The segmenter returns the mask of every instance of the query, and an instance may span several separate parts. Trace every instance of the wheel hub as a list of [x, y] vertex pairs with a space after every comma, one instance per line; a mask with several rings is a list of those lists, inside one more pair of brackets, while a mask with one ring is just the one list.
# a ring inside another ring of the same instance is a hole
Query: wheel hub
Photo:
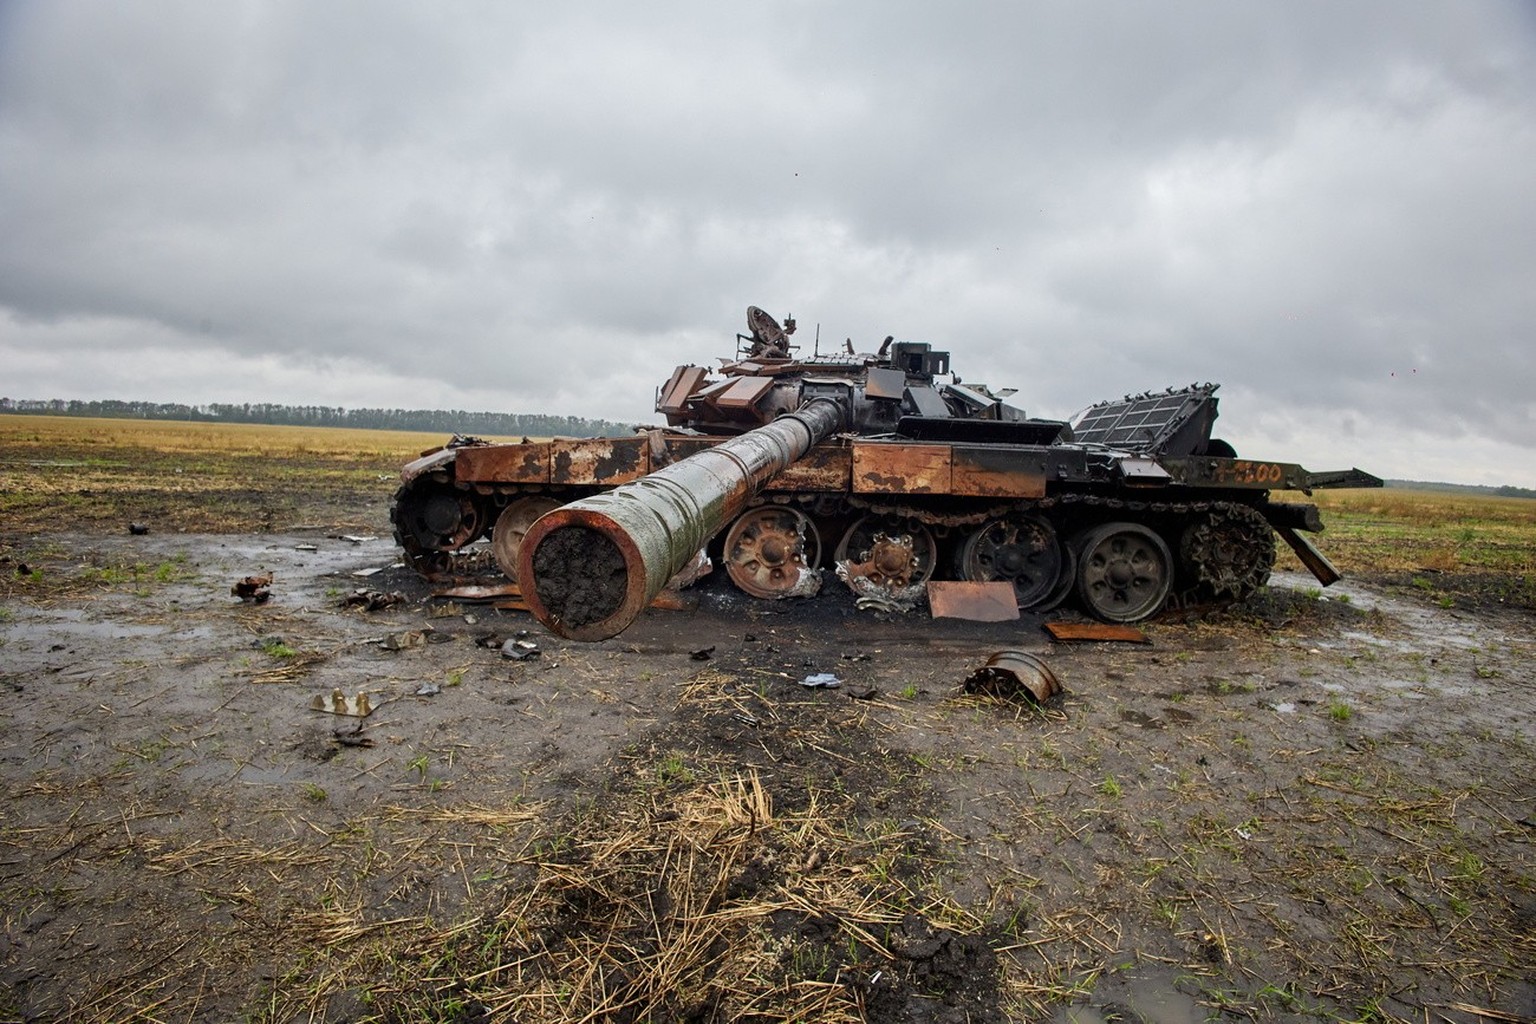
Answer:
[[752, 596], [769, 599], [809, 595], [817, 589], [812, 568], [820, 556], [820, 541], [814, 525], [803, 513], [789, 507], [770, 506], [748, 510], [734, 522], [725, 539], [724, 556], [727, 573], [738, 587]]

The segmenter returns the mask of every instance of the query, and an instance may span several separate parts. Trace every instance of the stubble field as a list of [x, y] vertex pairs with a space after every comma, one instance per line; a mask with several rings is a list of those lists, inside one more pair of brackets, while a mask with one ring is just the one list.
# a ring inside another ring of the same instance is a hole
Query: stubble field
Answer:
[[[652, 611], [618, 639], [584, 646], [553, 638], [525, 615], [440, 599], [394, 564], [387, 509], [400, 463], [443, 437], [0, 416], [0, 916], [0, 1021], [485, 1021], [1526, 1020], [1536, 1015], [1536, 704], [1531, 678], [1536, 503], [1388, 490], [1318, 495], [1329, 528], [1318, 541], [1350, 578], [1326, 593], [1289, 571], [1249, 605], [1204, 620], [1151, 623], [1146, 644], [1053, 645], [1037, 617], [996, 625], [861, 613], [833, 582], [815, 602], [757, 605], [711, 578], [691, 611]], [[960, 681], [1005, 646], [1038, 653], [1066, 688], [1045, 706], [963, 694]], [[376, 711], [361, 720], [310, 709], [334, 693], [368, 693]], [[270, 602], [240, 602], [229, 586], [256, 571], [275, 574]], [[373, 611], [346, 602], [358, 588], [402, 599]], [[498, 641], [522, 637], [538, 654], [512, 661]], [[842, 678], [835, 691], [797, 685], [818, 671]]]

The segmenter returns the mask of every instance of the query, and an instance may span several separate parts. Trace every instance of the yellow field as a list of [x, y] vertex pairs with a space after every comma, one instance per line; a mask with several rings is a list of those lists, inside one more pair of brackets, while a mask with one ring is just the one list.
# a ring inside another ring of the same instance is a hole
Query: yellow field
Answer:
[[56, 416], [0, 414], [0, 450], [9, 462], [21, 450], [47, 451], [92, 446], [105, 450], [143, 448], [166, 452], [216, 452], [232, 456], [251, 455], [277, 456], [306, 455], [335, 458], [372, 458], [407, 459], [426, 449], [442, 445], [449, 437], [443, 433], [412, 432], [251, 424], [105, 419]]
[[1536, 571], [1536, 500], [1399, 488], [1364, 490], [1318, 491], [1310, 499], [1300, 494], [1276, 495], [1283, 500], [1314, 501], [1321, 509], [1326, 529], [1316, 542], [1340, 567], [1350, 571], [1411, 571], [1426, 569], [1442, 572], [1473, 571], [1529, 575]]
[[[374, 531], [388, 529], [388, 503], [401, 467], [412, 458], [449, 440], [446, 434], [260, 425], [0, 415], [0, 527], [21, 531], [70, 528], [143, 519], [163, 528], [228, 532], [271, 529], [318, 521], [348, 523]], [[1327, 529], [1315, 542], [1346, 573], [1420, 571], [1497, 573], [1536, 579], [1536, 500], [1391, 488], [1276, 495], [1283, 500], [1314, 501], [1321, 507]], [[1288, 549], [1281, 545], [1281, 568], [1300, 569]]]
[[118, 529], [133, 521], [164, 531], [243, 532], [322, 524], [376, 532], [388, 528], [387, 503], [400, 469], [410, 459], [449, 440], [445, 434], [263, 425], [0, 415], [0, 519], [5, 530], [30, 533], [64, 529], [95, 528]]

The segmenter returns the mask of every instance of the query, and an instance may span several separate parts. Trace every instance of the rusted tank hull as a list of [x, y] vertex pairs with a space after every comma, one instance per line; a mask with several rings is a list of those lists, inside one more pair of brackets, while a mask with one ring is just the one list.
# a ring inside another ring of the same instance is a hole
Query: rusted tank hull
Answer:
[[795, 412], [613, 490], [578, 500], [546, 514], [529, 529], [520, 549], [518, 576], [531, 612], [550, 630], [574, 640], [601, 640], [624, 630], [675, 575], [772, 479], [846, 422], [847, 411], [835, 401], [817, 398]]
[[487, 538], [496, 570], [517, 582], [538, 619], [567, 637], [592, 641], [619, 633], [705, 546], [738, 590], [764, 600], [814, 594], [828, 569], [874, 607], [909, 607], [929, 581], [1010, 585], [1018, 611], [1045, 611], [1067, 600], [1106, 623], [1136, 622], [1170, 608], [1208, 607], [1244, 600], [1268, 582], [1280, 535], [1325, 586], [1339, 577], [1322, 553], [1296, 532], [1323, 528], [1316, 506], [1271, 500], [1271, 492], [1382, 485], [1359, 469], [1315, 474], [1294, 463], [1242, 458], [1214, 434], [1218, 384], [1195, 384], [1097, 402], [1073, 423], [1030, 417], [1002, 391], [952, 374], [948, 352], [888, 335], [876, 351], [804, 354], [792, 342], [793, 328], [752, 307], [735, 355], [716, 370], [680, 365], [658, 392], [656, 408], [670, 425], [629, 436], [494, 443], [463, 437], [407, 466], [390, 515], [397, 540], [413, 568], [434, 580], [485, 575]]

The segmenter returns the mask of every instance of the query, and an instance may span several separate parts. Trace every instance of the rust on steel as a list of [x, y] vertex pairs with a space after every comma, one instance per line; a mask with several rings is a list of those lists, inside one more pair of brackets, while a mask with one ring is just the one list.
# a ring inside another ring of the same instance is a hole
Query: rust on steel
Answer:
[[984, 622], [1012, 621], [1020, 618], [1017, 595], [1013, 583], [1009, 581], [978, 582], [929, 580], [925, 585], [933, 618], [947, 617]]
[[567, 504], [543, 516], [529, 528], [519, 551], [518, 580], [525, 581], [524, 596], [534, 617], [555, 633], [573, 640], [596, 641], [619, 634], [655, 597], [673, 575], [688, 565], [714, 534], [746, 508], [748, 502], [776, 476], [848, 421], [846, 407], [833, 399], [818, 398], [775, 420], [615, 489]]
[[962, 685], [966, 692], [1002, 697], [1025, 694], [1037, 702], [1043, 702], [1062, 691], [1061, 684], [1047, 663], [1033, 654], [1018, 650], [1001, 650], [990, 656], [985, 665], [970, 676]]

